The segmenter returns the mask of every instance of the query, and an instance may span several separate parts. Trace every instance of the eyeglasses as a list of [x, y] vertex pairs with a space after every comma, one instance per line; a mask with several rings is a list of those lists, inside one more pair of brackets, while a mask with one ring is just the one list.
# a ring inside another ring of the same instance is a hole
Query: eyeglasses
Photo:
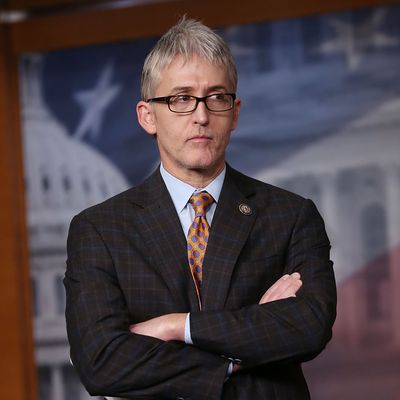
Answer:
[[163, 97], [159, 97], [148, 99], [147, 102], [157, 102], [166, 103], [170, 111], [176, 113], [189, 113], [195, 111], [199, 103], [203, 102], [208, 110], [214, 112], [220, 112], [227, 111], [232, 109], [237, 95], [233, 93], [217, 93], [202, 97], [198, 97], [189, 95], [176, 95]]

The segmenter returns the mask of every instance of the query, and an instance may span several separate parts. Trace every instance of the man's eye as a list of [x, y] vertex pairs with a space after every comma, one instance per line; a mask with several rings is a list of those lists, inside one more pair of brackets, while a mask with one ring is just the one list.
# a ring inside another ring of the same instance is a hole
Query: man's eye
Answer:
[[186, 95], [178, 95], [180, 96], [175, 96], [173, 99], [174, 102], [178, 102], [182, 103], [191, 101], [192, 100], [193, 100], [192, 96]]
[[226, 95], [222, 93], [216, 93], [218, 94], [214, 94], [210, 96], [210, 99], [216, 101], [225, 101], [226, 99]]

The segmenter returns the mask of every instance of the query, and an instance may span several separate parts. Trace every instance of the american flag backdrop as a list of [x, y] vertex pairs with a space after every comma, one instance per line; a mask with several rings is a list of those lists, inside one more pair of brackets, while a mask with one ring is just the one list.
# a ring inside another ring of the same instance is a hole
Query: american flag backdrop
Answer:
[[[338, 315], [333, 339], [324, 353], [304, 367], [313, 397], [318, 400], [398, 400], [400, 396], [400, 187], [400, 6], [392, 6], [225, 28], [219, 32], [231, 46], [238, 66], [239, 78], [238, 96], [242, 99], [242, 112], [238, 128], [233, 133], [227, 156], [229, 164], [245, 173], [313, 199], [324, 217], [332, 245], [332, 254], [338, 286]], [[138, 126], [134, 107], [139, 99], [140, 73], [145, 56], [158, 38], [25, 55], [21, 60], [22, 101], [32, 278], [34, 298], [36, 351], [39, 374], [40, 400], [87, 399], [68, 363], [68, 349], [63, 321], [63, 292], [59, 282], [64, 269], [66, 228], [73, 213], [130, 185], [137, 184], [153, 170], [159, 161], [155, 142]], [[89, 195], [75, 202], [74, 196], [82, 196], [75, 186], [84, 170], [88, 180], [78, 181]], [[98, 181], [99, 193], [89, 196], [93, 179]], [[51, 234], [55, 243], [41, 239]], [[57, 297], [54, 308], [49, 308], [53, 296]]]

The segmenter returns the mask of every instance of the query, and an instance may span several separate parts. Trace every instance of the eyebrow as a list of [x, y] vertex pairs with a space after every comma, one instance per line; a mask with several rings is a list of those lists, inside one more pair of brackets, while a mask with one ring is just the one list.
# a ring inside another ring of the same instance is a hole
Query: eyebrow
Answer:
[[[178, 87], [174, 87], [171, 92], [174, 93], [187, 92], [185, 93], [190, 92], [194, 90], [194, 88], [190, 86], [176, 86]], [[220, 90], [224, 90], [227, 91], [227, 89], [225, 86], [221, 85], [217, 85], [207, 88], [208, 93], [209, 92]]]

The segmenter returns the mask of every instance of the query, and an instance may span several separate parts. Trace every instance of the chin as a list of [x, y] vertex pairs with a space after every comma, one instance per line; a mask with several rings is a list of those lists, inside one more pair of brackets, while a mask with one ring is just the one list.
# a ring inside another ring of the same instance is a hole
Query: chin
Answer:
[[207, 170], [210, 169], [210, 165], [209, 164], [201, 163], [189, 163], [191, 164], [186, 164], [185, 167], [190, 170], [201, 171]]
[[185, 167], [191, 170], [202, 171], [207, 171], [211, 170], [216, 169], [219, 164], [219, 163], [214, 161], [210, 161], [208, 162], [204, 160], [200, 160], [196, 162], [192, 161], [187, 163]]

